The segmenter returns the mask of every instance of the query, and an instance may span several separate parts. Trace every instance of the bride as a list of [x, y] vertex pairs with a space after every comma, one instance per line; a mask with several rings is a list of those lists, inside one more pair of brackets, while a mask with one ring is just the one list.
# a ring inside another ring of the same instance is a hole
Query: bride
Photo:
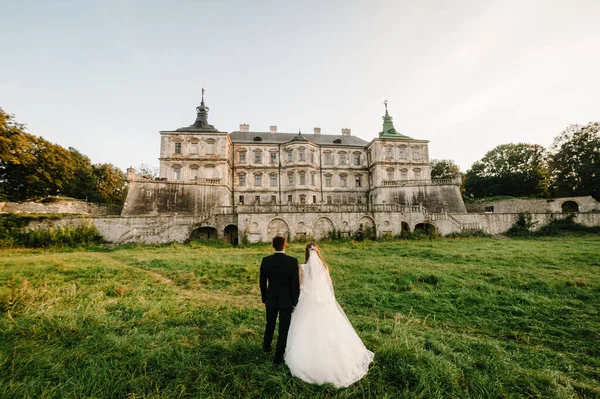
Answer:
[[373, 360], [374, 354], [366, 348], [350, 323], [344, 312], [336, 301], [328, 267], [323, 261], [318, 247], [314, 242], [306, 246], [306, 262], [300, 268], [301, 290], [299, 300], [292, 317], [285, 353], [285, 362], [293, 375], [307, 382], [316, 384], [331, 383], [337, 387], [347, 387], [362, 378], [368, 371], [369, 365]]

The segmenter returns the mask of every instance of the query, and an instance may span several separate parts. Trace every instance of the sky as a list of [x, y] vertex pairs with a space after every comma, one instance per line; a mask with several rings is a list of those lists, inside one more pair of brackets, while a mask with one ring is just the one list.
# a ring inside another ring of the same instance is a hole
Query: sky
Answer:
[[379, 134], [386, 99], [397, 131], [413, 138], [429, 140], [429, 158], [452, 159], [465, 171], [497, 145], [522, 142], [551, 146], [553, 139], [571, 123], [586, 124], [600, 119], [600, 0], [512, 0], [332, 1], [245, 1], [211, 0], [164, 1], [0, 0], [0, 107], [26, 125], [29, 132], [66, 147], [74, 147], [97, 163], [111, 163], [123, 169], [144, 164], [158, 166], [160, 132], [193, 124], [204, 86], [206, 104], [210, 107], [209, 122], [221, 131], [238, 131], [240, 123], [249, 123], [251, 131], [268, 131], [270, 125], [278, 125], [278, 132], [311, 132], [320, 126], [323, 134], [340, 134], [342, 128], [352, 128], [352, 134], [369, 142]]

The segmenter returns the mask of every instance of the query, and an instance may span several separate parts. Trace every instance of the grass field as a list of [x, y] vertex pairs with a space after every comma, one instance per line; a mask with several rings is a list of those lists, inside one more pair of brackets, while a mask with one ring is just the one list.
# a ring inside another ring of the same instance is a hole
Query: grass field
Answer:
[[[365, 378], [347, 389], [310, 385], [292, 377], [286, 367], [275, 368], [260, 348], [265, 316], [258, 289], [258, 271], [261, 258], [271, 252], [267, 245], [232, 248], [209, 245], [127, 246], [111, 249], [56, 251], [13, 249], [0, 251], [0, 398], [374, 398], [600, 398], [600, 235], [583, 236], [502, 240], [490, 238], [444, 239], [415, 241], [323, 243], [322, 247], [331, 271], [337, 298], [368, 348], [375, 353], [375, 361]], [[304, 246], [292, 244], [287, 252], [302, 259]]]

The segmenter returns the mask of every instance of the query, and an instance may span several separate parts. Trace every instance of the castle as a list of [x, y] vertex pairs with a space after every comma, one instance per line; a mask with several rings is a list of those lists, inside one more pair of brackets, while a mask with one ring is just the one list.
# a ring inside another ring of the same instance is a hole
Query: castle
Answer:
[[[460, 194], [460, 178], [432, 180], [430, 176], [428, 141], [409, 137], [398, 132], [388, 111], [386, 102], [382, 128], [377, 138], [368, 142], [352, 135], [350, 129], [342, 129], [340, 135], [323, 134], [317, 126], [311, 134], [278, 132], [276, 126], [271, 126], [269, 132], [253, 132], [247, 124], [241, 124], [239, 130], [228, 133], [220, 131], [208, 123], [208, 108], [205, 103], [203, 90], [195, 121], [191, 126], [160, 132], [160, 178], [152, 180], [137, 177], [133, 169], [128, 169], [129, 192], [122, 212], [123, 216], [171, 215], [191, 217], [195, 222], [190, 228], [205, 237], [229, 235], [232, 241], [244, 234], [250, 241], [266, 241], [276, 233], [287, 234], [290, 238], [307, 237], [322, 238], [333, 230], [349, 235], [361, 229], [374, 228], [381, 234], [398, 234], [448, 219], [450, 214], [465, 214], [466, 210]], [[215, 214], [227, 220], [228, 226], [216, 226]]]

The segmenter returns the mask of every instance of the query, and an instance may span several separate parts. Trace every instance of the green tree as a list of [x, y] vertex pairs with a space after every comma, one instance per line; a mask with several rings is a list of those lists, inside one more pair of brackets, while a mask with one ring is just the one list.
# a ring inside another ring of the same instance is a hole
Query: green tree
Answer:
[[65, 190], [65, 195], [75, 198], [87, 200], [91, 200], [96, 197], [96, 189], [97, 183], [92, 164], [89, 158], [73, 147], [69, 147], [68, 151], [72, 162], [74, 171], [72, 180]]
[[467, 197], [478, 198], [501, 195], [514, 196], [530, 196], [543, 197], [548, 195], [549, 182], [548, 161], [547, 151], [541, 145], [521, 143], [515, 144], [502, 144], [488, 152], [481, 160], [474, 163], [466, 173], [465, 189]]
[[584, 126], [578, 125], [571, 125], [555, 138], [550, 159], [550, 165], [552, 176], [552, 185], [553, 195], [560, 196], [583, 195], [592, 195], [596, 200], [600, 200], [600, 123], [594, 122]]
[[9, 115], [0, 108], [0, 200], [19, 201], [51, 195], [62, 195], [104, 203], [119, 205], [123, 203], [126, 192], [125, 175], [121, 170], [109, 164], [92, 165], [89, 158], [73, 148], [66, 149], [25, 131], [25, 125], [16, 122], [13, 115]]
[[446, 179], [453, 178], [461, 174], [459, 166], [452, 160], [436, 159], [430, 160], [431, 176], [432, 179]]
[[104, 163], [94, 165], [93, 169], [96, 180], [96, 190], [95, 202], [99, 202], [108, 204], [119, 205], [123, 204], [127, 193], [126, 178], [125, 174], [123, 171], [111, 164]]

